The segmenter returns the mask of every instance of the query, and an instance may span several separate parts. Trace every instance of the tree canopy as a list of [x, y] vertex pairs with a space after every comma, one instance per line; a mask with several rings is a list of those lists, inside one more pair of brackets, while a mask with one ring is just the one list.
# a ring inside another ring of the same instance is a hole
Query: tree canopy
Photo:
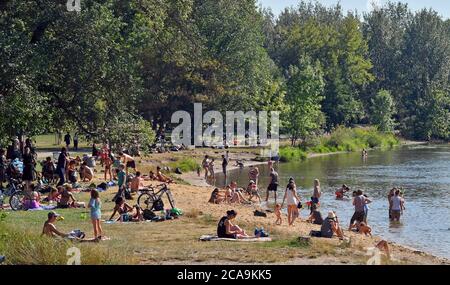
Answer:
[[406, 4], [389, 3], [364, 15], [344, 11], [340, 5], [327, 7], [316, 2], [299, 1], [299, 5], [287, 9], [276, 18], [270, 10], [259, 8], [257, 0], [180, 0], [176, 1], [160, 0], [119, 1], [111, 0], [82, 0], [81, 12], [67, 11], [65, 0], [32, 0], [17, 1], [5, 0], [0, 5], [0, 109], [2, 116], [0, 123], [1, 143], [18, 134], [35, 135], [63, 128], [76, 130], [92, 138], [103, 139], [116, 137], [117, 130], [133, 139], [141, 129], [169, 123], [173, 112], [180, 110], [192, 112], [194, 102], [203, 103], [204, 108], [219, 110], [261, 110], [282, 111], [282, 127], [298, 140], [340, 126], [371, 123], [386, 131], [398, 130], [406, 137], [417, 139], [449, 139], [450, 103], [450, 21], [442, 19], [435, 11], [425, 9], [413, 14]]

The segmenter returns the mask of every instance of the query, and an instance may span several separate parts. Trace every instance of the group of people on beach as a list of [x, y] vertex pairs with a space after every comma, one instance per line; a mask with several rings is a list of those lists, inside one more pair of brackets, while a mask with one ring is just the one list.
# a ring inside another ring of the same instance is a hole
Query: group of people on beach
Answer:
[[[269, 199], [270, 193], [273, 192], [275, 201], [274, 212], [276, 217], [275, 224], [282, 225], [283, 221], [283, 214], [282, 210], [286, 204], [287, 212], [287, 222], [289, 226], [293, 226], [296, 219], [300, 218], [300, 210], [306, 207], [297, 191], [297, 186], [293, 177], [290, 178], [286, 187], [281, 204], [277, 201], [277, 194], [279, 183], [278, 174], [273, 167], [271, 160], [270, 164], [269, 181], [266, 194], [266, 203]], [[234, 180], [223, 189], [215, 188], [211, 194], [209, 202], [215, 204], [252, 204], [255, 197], [261, 203], [258, 186], [260, 172], [258, 166], [251, 166], [248, 173], [249, 183], [246, 188], [239, 188]], [[344, 237], [344, 232], [335, 211], [330, 211], [324, 219], [320, 211], [320, 202], [322, 194], [319, 180], [315, 178], [313, 190], [310, 200], [306, 204], [311, 211], [306, 221], [321, 226], [321, 230], [316, 232], [311, 232], [312, 236], [331, 238], [334, 234], [342, 240]], [[354, 212], [350, 220], [348, 231], [354, 231], [367, 236], [372, 236], [372, 229], [368, 224], [368, 205], [372, 202], [362, 190], [352, 191], [352, 204], [354, 207]], [[388, 196], [389, 204], [389, 216], [392, 221], [399, 221], [404, 209], [404, 200], [399, 189], [395, 188], [390, 191]], [[237, 238], [245, 236], [240, 228], [232, 224], [232, 220], [236, 217], [237, 213], [233, 211], [224, 216], [219, 223], [218, 234], [221, 235], [225, 232], [228, 237], [232, 232]], [[335, 193], [337, 200], [343, 200], [351, 190], [348, 186], [344, 184]], [[363, 151], [363, 156], [367, 157], [367, 151]], [[230, 227], [226, 226], [229, 222]]]

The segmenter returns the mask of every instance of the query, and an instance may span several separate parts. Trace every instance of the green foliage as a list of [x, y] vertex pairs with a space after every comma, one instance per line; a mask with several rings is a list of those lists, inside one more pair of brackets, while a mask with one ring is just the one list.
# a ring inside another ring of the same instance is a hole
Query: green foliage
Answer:
[[279, 151], [280, 159], [281, 163], [282, 162], [301, 161], [307, 158], [307, 154], [303, 150], [298, 147], [281, 147]]
[[142, 118], [125, 114], [114, 121], [110, 121], [110, 128], [105, 130], [102, 137], [96, 138], [102, 141], [109, 140], [110, 144], [115, 151], [119, 151], [125, 149], [131, 149], [137, 145], [139, 145], [139, 151], [148, 152], [155, 139], [155, 134], [150, 123]]
[[[405, 3], [389, 3], [360, 17], [353, 12], [345, 13], [340, 5], [327, 6], [311, 1], [301, 1], [296, 8], [287, 9], [276, 19], [269, 10], [258, 10], [257, 0], [192, 0], [174, 1], [144, 0], [138, 1], [84, 0], [81, 13], [68, 12], [64, 1], [39, 0], [5, 1], [0, 8], [0, 112], [0, 143], [5, 143], [13, 136], [21, 133], [32, 136], [60, 129], [74, 131], [93, 139], [111, 139], [119, 146], [123, 143], [114, 132], [125, 134], [130, 125], [141, 125], [143, 119], [152, 122], [152, 128], [168, 123], [173, 112], [180, 110], [193, 111], [193, 102], [202, 102], [206, 109], [282, 111], [281, 123], [289, 132], [294, 142], [301, 139], [303, 147], [311, 137], [319, 134], [324, 127], [328, 131], [339, 125], [348, 126], [373, 123], [383, 131], [393, 131], [396, 127], [405, 136], [418, 139], [449, 139], [450, 24], [432, 10], [423, 10], [413, 14]], [[140, 145], [148, 145], [150, 133], [146, 133]], [[123, 139], [142, 139], [134, 135], [124, 135]], [[134, 127], [129, 133], [148, 128]]]
[[388, 149], [398, 145], [399, 141], [392, 133], [379, 132], [376, 128], [348, 128], [340, 126], [333, 130], [331, 134], [323, 136], [319, 139], [307, 142], [301, 147], [280, 147], [280, 153], [281, 161], [285, 162], [302, 160], [306, 158], [308, 153], [328, 153], [342, 151], [350, 152], [361, 151], [362, 149], [379, 148]]
[[307, 59], [300, 62], [300, 68], [292, 66], [289, 68], [290, 77], [287, 83], [287, 94], [286, 98], [287, 108], [284, 119], [292, 141], [293, 147], [297, 139], [304, 139], [308, 136], [317, 132], [322, 126], [324, 122], [324, 116], [321, 110], [321, 102], [323, 99], [324, 84], [319, 62], [313, 67]]
[[384, 90], [380, 90], [375, 97], [371, 102], [372, 103], [371, 110], [371, 117], [372, 123], [378, 127], [380, 131], [387, 132], [392, 132], [394, 129], [395, 123], [393, 119], [393, 116], [395, 112], [395, 108], [394, 104], [393, 99], [389, 91]]
[[198, 162], [195, 159], [191, 158], [184, 158], [169, 164], [172, 169], [181, 168], [179, 169], [183, 172], [187, 172], [196, 171], [200, 166]]

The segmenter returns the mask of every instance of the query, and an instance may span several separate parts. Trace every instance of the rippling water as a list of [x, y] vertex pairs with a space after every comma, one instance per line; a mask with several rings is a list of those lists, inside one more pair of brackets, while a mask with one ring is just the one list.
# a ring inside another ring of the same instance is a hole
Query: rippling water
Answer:
[[[437, 145], [435, 146], [412, 146], [399, 148], [389, 151], [371, 151], [367, 160], [363, 160], [359, 153], [340, 154], [313, 158], [303, 162], [281, 164], [275, 167], [280, 176], [281, 191], [278, 196], [283, 197], [284, 186], [290, 177], [294, 177], [299, 188], [298, 192], [304, 202], [311, 196], [314, 178], [320, 179], [322, 188], [321, 210], [324, 215], [330, 210], [336, 210], [342, 223], [348, 223], [353, 212], [353, 207], [350, 200], [339, 201], [335, 200], [334, 192], [343, 184], [347, 184], [352, 190], [362, 189], [373, 201], [369, 206], [369, 217], [368, 221], [376, 235], [381, 236], [395, 242], [423, 250], [439, 256], [450, 258], [450, 145]], [[388, 214], [387, 193], [394, 186], [403, 187], [405, 193], [406, 209], [400, 224], [389, 223]], [[248, 169], [231, 171], [228, 179], [237, 180], [240, 186], [245, 186], [248, 182]], [[260, 165], [260, 189], [266, 189], [269, 180], [267, 165]], [[223, 178], [219, 178], [215, 184], [224, 186]], [[302, 216], [306, 216], [308, 211], [303, 211]]]

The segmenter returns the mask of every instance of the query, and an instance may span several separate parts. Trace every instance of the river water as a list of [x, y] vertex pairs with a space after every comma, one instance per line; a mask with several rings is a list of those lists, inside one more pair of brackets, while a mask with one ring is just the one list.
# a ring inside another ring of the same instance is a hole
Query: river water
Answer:
[[[387, 151], [376, 150], [369, 152], [368, 159], [363, 159], [359, 153], [349, 153], [324, 156], [312, 158], [302, 162], [281, 163], [275, 167], [280, 176], [280, 184], [279, 201], [283, 198], [285, 186], [291, 176], [295, 178], [298, 188], [298, 192], [304, 202], [309, 201], [313, 187], [313, 180], [317, 178], [321, 181], [322, 196], [321, 201], [321, 211], [324, 216], [331, 210], [336, 211], [342, 224], [347, 228], [349, 221], [354, 210], [351, 199], [336, 201], [334, 193], [342, 184], [346, 184], [353, 190], [362, 189], [373, 202], [369, 206], [368, 222], [372, 227], [374, 234], [395, 242], [406, 245], [429, 252], [438, 256], [450, 258], [450, 145], [419, 145], [415, 146], [400, 147]], [[406, 210], [400, 223], [391, 223], [388, 218], [388, 209], [387, 192], [395, 186], [404, 188], [404, 193]], [[248, 168], [231, 171], [227, 181], [236, 180], [241, 188], [248, 184]], [[259, 165], [260, 175], [259, 189], [266, 189], [269, 179], [267, 165]], [[219, 177], [215, 184], [223, 186], [225, 182], [223, 177]], [[309, 211], [303, 209], [301, 216], [306, 217]], [[265, 199], [265, 190], [261, 198]]]

